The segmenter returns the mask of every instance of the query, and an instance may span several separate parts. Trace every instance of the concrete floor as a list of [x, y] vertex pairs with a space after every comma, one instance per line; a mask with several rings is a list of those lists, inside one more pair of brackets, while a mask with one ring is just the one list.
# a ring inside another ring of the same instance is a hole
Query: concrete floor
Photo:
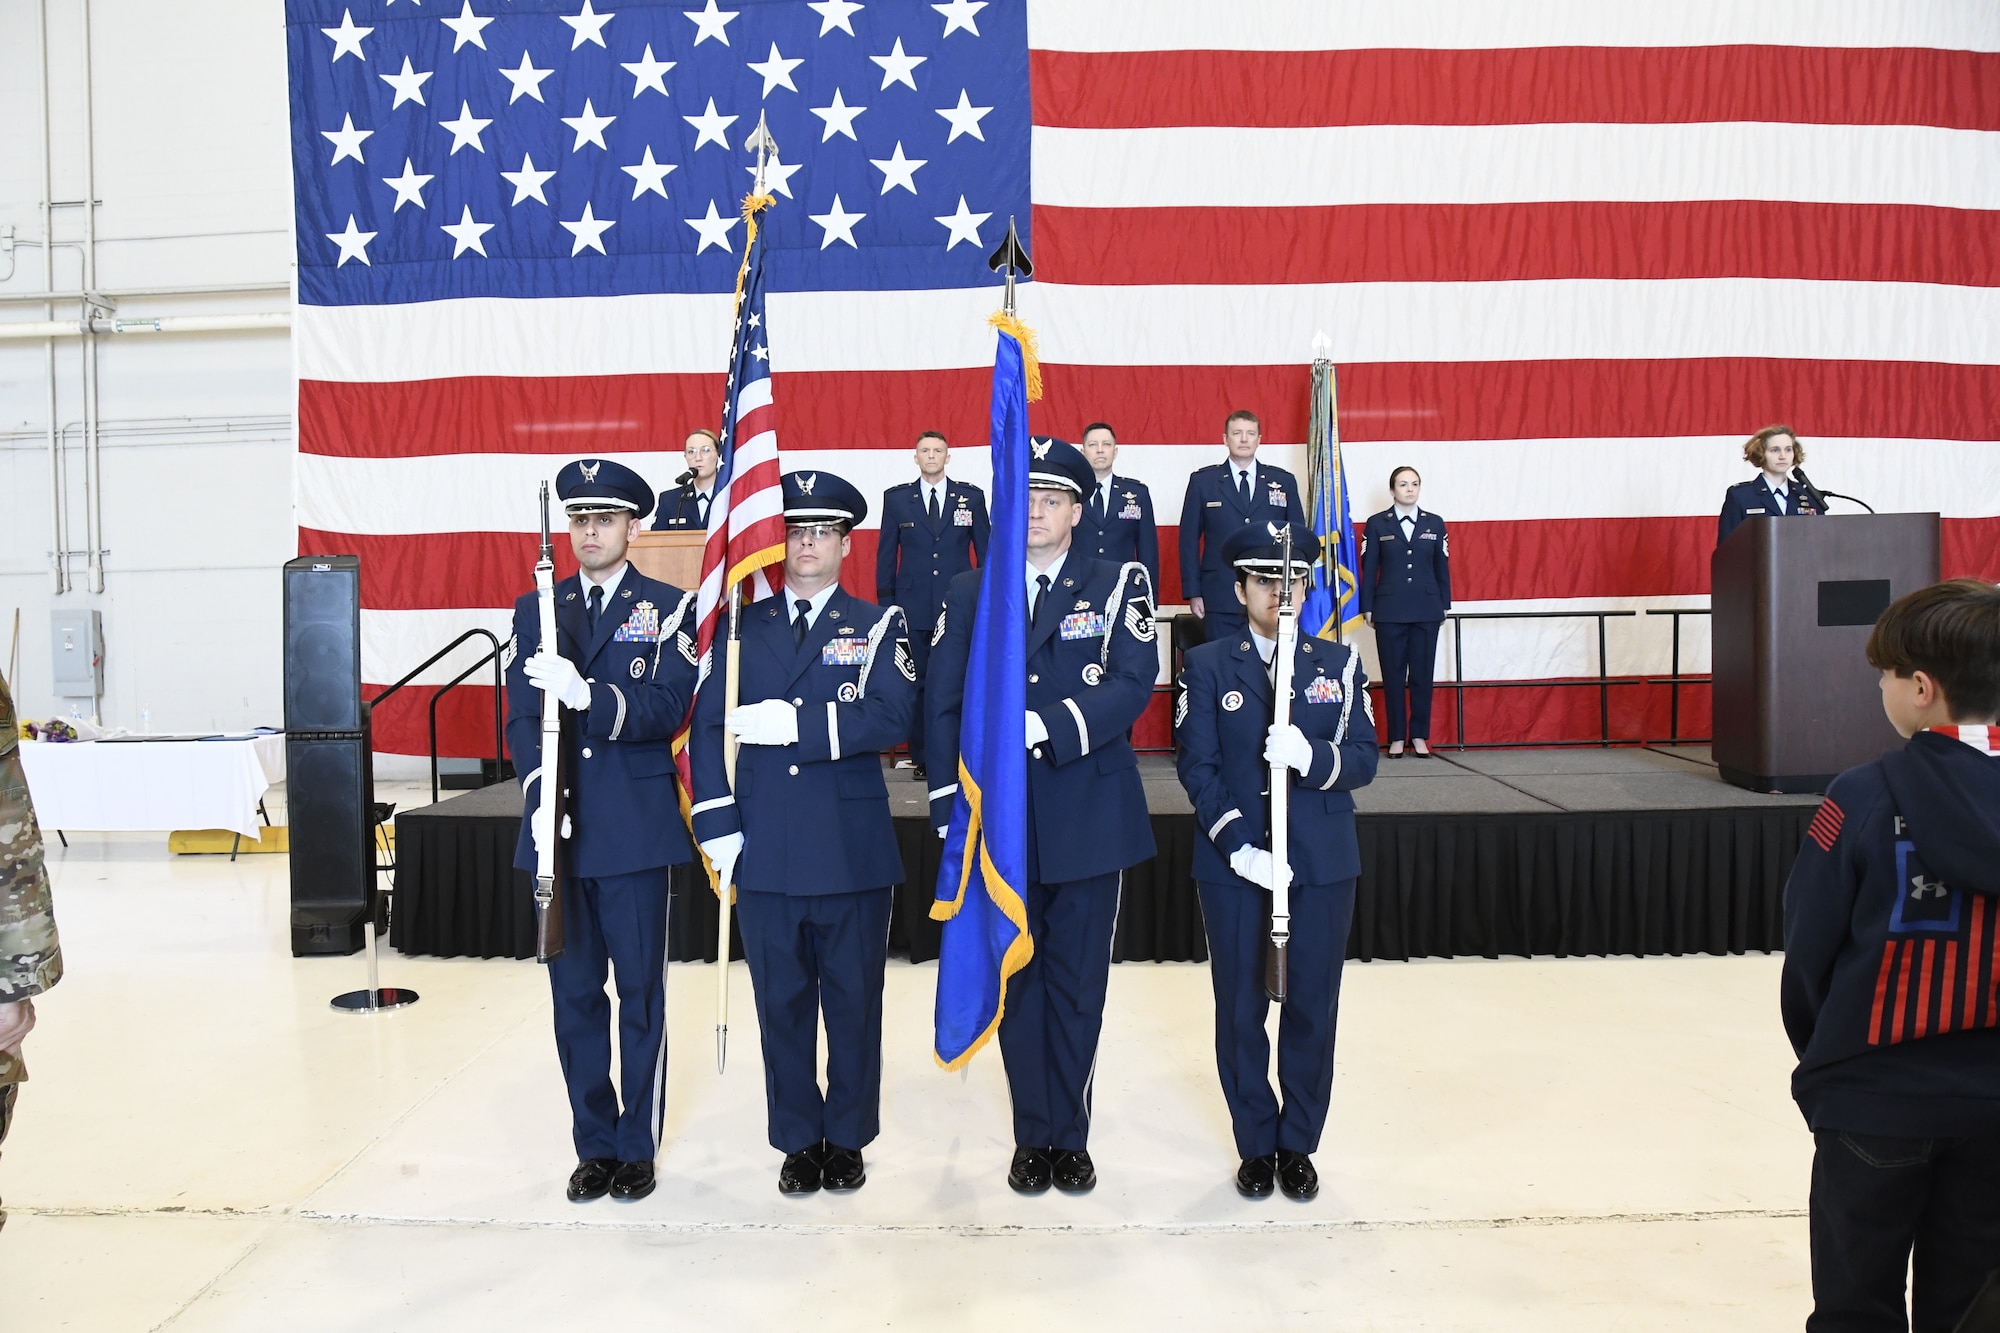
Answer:
[[1774, 957], [1377, 963], [1347, 969], [1338, 1074], [1317, 1202], [1241, 1201], [1212, 1057], [1210, 996], [1204, 966], [1129, 964], [1115, 969], [1097, 1084], [1096, 1193], [1021, 1199], [1003, 1185], [1011, 1137], [997, 1051], [962, 1075], [938, 1072], [928, 1053], [934, 969], [890, 964], [883, 1135], [868, 1152], [870, 1183], [855, 1196], [780, 1197], [767, 1144], [748, 975], [737, 965], [730, 1068], [714, 1071], [711, 967], [677, 964], [670, 978], [669, 1117], [660, 1191], [637, 1205], [567, 1205], [560, 1190], [572, 1162], [543, 979], [532, 963], [385, 959], [385, 982], [421, 991], [415, 1008], [369, 1018], [333, 1014], [328, 997], [363, 984], [360, 960], [291, 960], [286, 951], [286, 858], [168, 857], [160, 835], [80, 835], [50, 853], [70, 975], [42, 1004], [16, 1128], [0, 1170], [10, 1220], [0, 1238], [0, 1329], [435, 1330], [624, 1326], [1009, 1329], [1061, 1327], [1545, 1330], [1794, 1329], [1809, 1309], [1804, 1209], [1811, 1141], [1785, 1093], [1790, 1057], [1778, 1024]]

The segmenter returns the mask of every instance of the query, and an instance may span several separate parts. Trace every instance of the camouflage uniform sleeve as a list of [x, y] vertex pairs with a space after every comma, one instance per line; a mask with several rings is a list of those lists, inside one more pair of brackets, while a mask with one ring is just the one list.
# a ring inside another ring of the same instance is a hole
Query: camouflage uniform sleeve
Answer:
[[[19, 755], [11, 744], [0, 748], [0, 1003], [18, 1001], [38, 994], [59, 982], [63, 969], [41, 841]], [[15, 713], [4, 684], [0, 682], [0, 727], [10, 740], [17, 735]], [[25, 1076], [17, 1058], [0, 1055], [0, 1086], [20, 1081]]]

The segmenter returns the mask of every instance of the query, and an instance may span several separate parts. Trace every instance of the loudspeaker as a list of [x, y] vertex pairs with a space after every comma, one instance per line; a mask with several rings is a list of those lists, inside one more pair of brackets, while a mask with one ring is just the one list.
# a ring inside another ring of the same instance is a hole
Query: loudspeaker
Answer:
[[376, 887], [375, 850], [370, 817], [373, 797], [372, 758], [366, 730], [346, 735], [288, 735], [286, 744], [290, 850], [292, 955], [351, 954], [364, 946], [364, 929]]
[[357, 556], [304, 556], [284, 566], [285, 655], [284, 704], [286, 732], [358, 731], [362, 726], [359, 616], [360, 602], [360, 564]]

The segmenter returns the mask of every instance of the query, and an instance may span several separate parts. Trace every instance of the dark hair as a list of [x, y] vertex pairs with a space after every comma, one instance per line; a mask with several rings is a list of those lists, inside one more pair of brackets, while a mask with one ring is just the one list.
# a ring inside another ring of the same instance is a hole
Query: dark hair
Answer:
[[1261, 423], [1257, 415], [1246, 409], [1236, 409], [1229, 414], [1225, 421], [1225, 433], [1232, 424], [1239, 420], [1245, 420], [1261, 428]]
[[1092, 431], [1101, 430], [1111, 434], [1115, 444], [1117, 437], [1114, 429], [1108, 422], [1096, 421], [1085, 426], [1079, 438], [1079, 442], [1087, 438]]
[[1389, 486], [1392, 493], [1396, 485], [1398, 477], [1405, 471], [1409, 472], [1416, 476], [1421, 484], [1421, 475], [1415, 467], [1407, 465], [1400, 465], [1392, 470], [1389, 480]]
[[1920, 670], [1932, 677], [1943, 694], [1948, 714], [1955, 720], [2000, 717], [2000, 588], [1974, 578], [1956, 578], [1925, 587], [1896, 600], [1877, 620], [1865, 650], [1870, 665], [1905, 678]]
[[1766, 427], [1753, 434], [1743, 447], [1743, 459], [1762, 470], [1766, 457], [1766, 446], [1769, 440], [1778, 435], [1787, 435], [1792, 439], [1795, 449], [1794, 464], [1803, 463], [1806, 457], [1805, 446], [1791, 427], [1781, 424], [1775, 424]]
[[948, 441], [942, 432], [935, 430], [924, 430], [917, 438], [917, 445], [920, 446], [925, 439], [934, 438], [948, 446]]

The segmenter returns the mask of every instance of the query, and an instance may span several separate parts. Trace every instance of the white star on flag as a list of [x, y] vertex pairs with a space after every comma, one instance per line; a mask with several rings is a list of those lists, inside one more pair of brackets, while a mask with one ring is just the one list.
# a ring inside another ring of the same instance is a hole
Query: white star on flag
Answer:
[[725, 25], [739, 16], [737, 11], [719, 11], [715, 0], [707, 0], [705, 9], [698, 11], [683, 11], [685, 16], [696, 24], [698, 31], [693, 44], [698, 46], [701, 42], [713, 38], [728, 46], [729, 41]]
[[818, 35], [824, 37], [837, 28], [852, 36], [856, 35], [851, 25], [851, 15], [865, 7], [854, 0], [809, 0], [808, 6], [822, 17], [822, 26]]
[[632, 176], [635, 183], [631, 198], [636, 199], [643, 193], [650, 192], [656, 193], [664, 199], [668, 197], [663, 183], [666, 175], [677, 168], [676, 164], [662, 164], [655, 161], [651, 148], [647, 145], [642, 163], [619, 168], [624, 172]]
[[469, 206], [463, 206], [459, 223], [442, 225], [441, 229], [453, 238], [455, 245], [452, 257], [456, 259], [469, 249], [475, 251], [483, 257], [487, 255], [482, 239], [485, 232], [491, 230], [497, 224], [480, 224], [473, 219]]
[[710, 199], [705, 217], [684, 219], [688, 225], [694, 228], [700, 235], [700, 242], [697, 248], [697, 256], [712, 245], [718, 246], [733, 254], [728, 237], [729, 232], [739, 219], [733, 216], [725, 218], [719, 215], [714, 200]]
[[543, 192], [543, 185], [556, 174], [553, 170], [540, 171], [535, 168], [530, 155], [524, 153], [522, 169], [517, 172], [501, 171], [499, 175], [515, 187], [515, 195], [510, 204], [517, 205], [527, 199], [532, 198], [547, 205], [548, 201]]
[[366, 245], [373, 240], [377, 233], [357, 231], [354, 216], [349, 214], [344, 232], [324, 234], [339, 246], [339, 256], [336, 267], [340, 267], [351, 259], [357, 259], [366, 265], [373, 266], [366, 253]]
[[822, 251], [837, 240], [859, 249], [853, 234], [854, 223], [865, 217], [865, 213], [849, 213], [844, 211], [840, 196], [835, 194], [830, 213], [808, 216], [823, 229]]
[[420, 105], [426, 104], [421, 91], [422, 85], [433, 76], [433, 72], [414, 72], [409, 56], [404, 56], [401, 72], [378, 76], [395, 90], [396, 95], [391, 110], [399, 107], [407, 101], [413, 101]]
[[545, 101], [539, 89], [540, 83], [553, 73], [553, 69], [538, 69], [532, 66], [529, 53], [524, 50], [518, 68], [499, 67], [498, 72], [513, 84], [509, 99], [510, 105], [524, 95], [529, 96], [540, 102]]
[[799, 91], [791, 77], [791, 72], [804, 62], [802, 58], [787, 59], [782, 56], [775, 42], [772, 42], [768, 58], [762, 62], [747, 62], [747, 67], [761, 76], [764, 82], [761, 96], [766, 97], [778, 86], [795, 92]]
[[[765, 167], [765, 187], [767, 192], [781, 194], [788, 198], [793, 198], [789, 185], [789, 178], [803, 168], [801, 164], [785, 165], [780, 160], [778, 154], [774, 152], [767, 161]], [[755, 179], [758, 168], [751, 166], [744, 169]]]
[[468, 42], [486, 50], [482, 34], [483, 28], [495, 20], [491, 18], [480, 18], [474, 15], [469, 0], [464, 0], [461, 14], [456, 18], [443, 18], [439, 20], [454, 31], [454, 54]]
[[926, 61], [929, 57], [919, 56], [909, 56], [905, 52], [899, 36], [891, 53], [885, 56], [870, 56], [870, 60], [884, 70], [881, 88], [886, 89], [893, 83], [903, 83], [914, 91], [916, 87], [912, 74], [916, 66]]
[[579, 48], [586, 40], [605, 48], [602, 32], [604, 27], [616, 15], [610, 13], [599, 15], [593, 11], [591, 0], [584, 0], [582, 11], [578, 16], [560, 16], [563, 22], [571, 26], [574, 32], [572, 50]]
[[440, 121], [440, 126], [450, 131], [455, 136], [450, 155], [454, 155], [463, 147], [469, 145], [483, 153], [484, 149], [480, 137], [482, 131], [492, 123], [491, 119], [476, 118], [469, 112], [469, 103], [462, 101], [460, 116], [456, 121]]
[[768, 347], [764, 345], [760, 345], [751, 349], [751, 356], [756, 360], [766, 362], [768, 361]]
[[580, 151], [586, 142], [593, 143], [601, 149], [607, 148], [603, 135], [604, 128], [616, 120], [616, 116], [600, 116], [595, 113], [591, 102], [588, 98], [583, 112], [578, 117], [562, 117], [563, 122], [575, 131], [576, 137], [572, 152]]
[[946, 143], [954, 142], [961, 134], [969, 134], [973, 137], [984, 141], [980, 126], [980, 120], [992, 111], [992, 107], [975, 107], [970, 104], [968, 91], [962, 89], [957, 107], [937, 109], [937, 113], [951, 124], [951, 129]]
[[373, 27], [357, 27], [353, 22], [350, 10], [344, 10], [342, 24], [337, 28], [321, 28], [322, 32], [334, 41], [335, 47], [331, 63], [336, 63], [342, 56], [350, 54], [365, 62], [366, 58], [362, 46], [362, 40], [373, 31]]
[[573, 258], [587, 248], [593, 249], [602, 254], [606, 253], [602, 240], [603, 233], [615, 224], [615, 220], [600, 220], [594, 218], [590, 204], [586, 202], [581, 218], [574, 222], [559, 220], [561, 226], [570, 231], [575, 238], [571, 254]]
[[322, 135], [335, 145], [335, 153], [329, 165], [337, 164], [345, 158], [351, 157], [358, 162], [365, 162], [361, 147], [362, 141], [374, 134], [373, 130], [358, 130], [352, 125], [351, 113], [344, 116], [342, 129], [335, 131], [321, 131]]
[[962, 29], [976, 36], [980, 35], [974, 16], [987, 5], [987, 0], [953, 0], [949, 3], [932, 4], [932, 8], [946, 18], [946, 24], [943, 35], [947, 37], [953, 32]]
[[705, 112], [698, 116], [682, 116], [684, 120], [698, 130], [698, 138], [694, 146], [697, 151], [703, 144], [714, 143], [726, 149], [730, 146], [724, 132], [740, 117], [734, 115], [718, 116], [714, 99], [709, 97]]
[[936, 221], [948, 228], [950, 233], [946, 246], [947, 252], [961, 241], [968, 241], [977, 247], [982, 245], [978, 227], [991, 217], [990, 213], [973, 213], [968, 210], [965, 197], [961, 194], [956, 214], [936, 217]]
[[395, 178], [382, 178], [384, 182], [395, 190], [397, 195], [392, 212], [397, 211], [406, 203], [413, 203], [420, 208], [427, 208], [421, 193], [421, 188], [432, 180], [435, 176], [414, 173], [412, 162], [407, 156], [402, 175]]
[[914, 181], [915, 171], [925, 165], [927, 160], [906, 158], [900, 140], [896, 144], [890, 159], [871, 159], [871, 164], [883, 172], [885, 177], [881, 192], [885, 196], [893, 186], [904, 188], [913, 194], [917, 193]]
[[649, 42], [645, 47], [642, 61], [633, 63], [623, 63], [621, 67], [635, 78], [634, 99], [649, 88], [660, 92], [664, 97], [669, 95], [663, 80], [665, 73], [675, 67], [677, 62], [656, 60]]
[[868, 108], [864, 106], [847, 106], [844, 102], [840, 91], [836, 86], [831, 105], [819, 108], [810, 108], [813, 114], [821, 118], [824, 123], [822, 142], [827, 141], [837, 133], [858, 142], [853, 126], [854, 119]]

